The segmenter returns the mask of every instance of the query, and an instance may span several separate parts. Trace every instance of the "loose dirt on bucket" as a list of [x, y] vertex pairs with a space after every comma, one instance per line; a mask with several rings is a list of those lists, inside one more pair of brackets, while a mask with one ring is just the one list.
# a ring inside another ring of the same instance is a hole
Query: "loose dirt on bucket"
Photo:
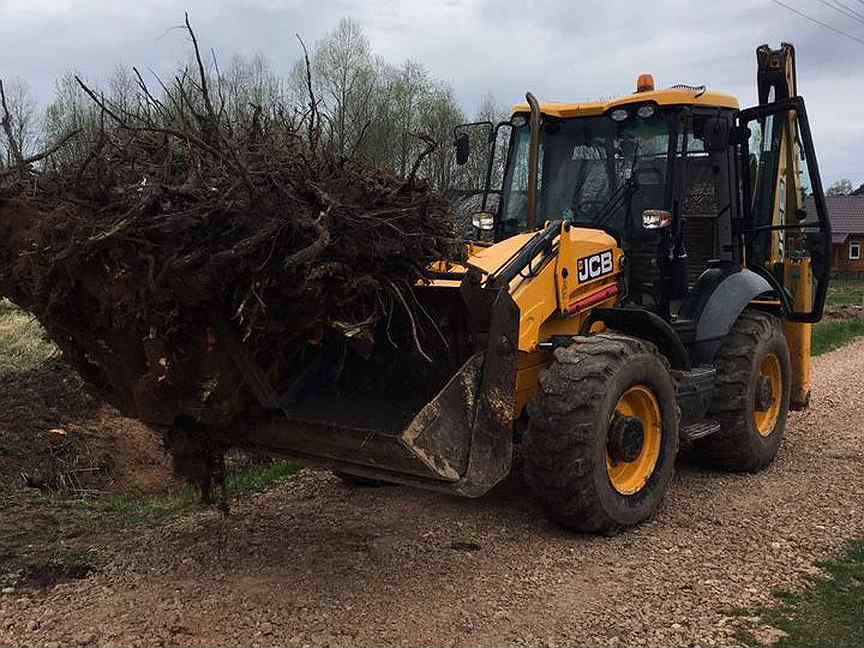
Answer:
[[234, 503], [230, 518], [210, 510], [188, 514], [156, 528], [93, 539], [85, 549], [97, 567], [82, 578], [0, 596], [0, 643], [22, 644], [175, 645], [652, 645], [718, 645], [735, 643], [738, 610], [772, 602], [771, 590], [802, 584], [807, 576], [819, 573], [814, 563], [838, 552], [846, 540], [864, 534], [861, 414], [864, 410], [863, 341], [816, 359], [812, 409], [791, 415], [786, 439], [772, 468], [754, 476], [710, 472], [681, 461], [666, 503], [653, 521], [612, 538], [575, 536], [548, 523], [525, 493], [525, 486], [516, 476], [480, 500], [460, 500], [397, 487], [358, 490], [346, 487], [329, 474], [304, 471], [285, 486]]

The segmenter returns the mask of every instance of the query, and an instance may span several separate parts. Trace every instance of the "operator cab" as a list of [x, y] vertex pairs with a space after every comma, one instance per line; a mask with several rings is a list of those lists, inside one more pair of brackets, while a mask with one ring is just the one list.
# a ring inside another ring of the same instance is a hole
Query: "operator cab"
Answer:
[[[632, 110], [616, 109], [613, 115], [570, 118], [544, 115], [541, 125], [540, 148], [540, 172], [538, 176], [538, 205], [541, 218], [548, 220], [564, 220], [575, 225], [602, 229], [612, 234], [623, 243], [632, 240], [633, 230], [630, 215], [649, 209], [668, 209], [668, 160], [670, 151], [671, 113], [663, 113], [651, 102]], [[503, 182], [501, 205], [496, 223], [496, 239], [504, 239], [528, 229], [528, 213], [527, 209], [529, 128], [527, 124], [514, 127], [512, 155]]]
[[[540, 103], [536, 188], [536, 220], [533, 224], [529, 200], [531, 180], [531, 108], [528, 103], [515, 106], [511, 120], [495, 127], [487, 123], [491, 151], [481, 214], [473, 219], [478, 238], [498, 242], [555, 220], [602, 230], [614, 236], [627, 258], [627, 300], [672, 321], [692, 297], [699, 281], [711, 268], [739, 269], [751, 262], [757, 272], [771, 275], [785, 305], [794, 303], [781, 269], [769, 267], [768, 259], [778, 258], [777, 245], [798, 233], [784, 233], [772, 223], [770, 209], [776, 178], [766, 176], [762, 169], [775, 168], [780, 120], [766, 115], [743, 120], [737, 98], [700, 87], [678, 86], [656, 91], [650, 74], [639, 77], [636, 93], [613, 101], [580, 104]], [[497, 134], [502, 127], [510, 130], [509, 145], [496, 190], [491, 189]], [[467, 136], [457, 128], [457, 163], [466, 161]], [[807, 172], [808, 160], [801, 159], [802, 192], [812, 194]], [[810, 217], [813, 230], [824, 231], [824, 213]], [[816, 302], [799, 316], [813, 318], [822, 306]], [[807, 233], [811, 243], [819, 243], [818, 231]], [[490, 210], [490, 195], [497, 195], [497, 206]]]

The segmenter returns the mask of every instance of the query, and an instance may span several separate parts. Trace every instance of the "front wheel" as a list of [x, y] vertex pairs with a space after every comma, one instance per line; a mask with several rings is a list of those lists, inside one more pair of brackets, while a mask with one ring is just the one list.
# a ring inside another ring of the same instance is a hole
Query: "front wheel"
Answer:
[[566, 527], [580, 532], [607, 533], [642, 522], [656, 511], [670, 483], [679, 444], [679, 418], [674, 385], [666, 359], [648, 342], [619, 334], [606, 333], [587, 337], [576, 337], [571, 346], [555, 351], [555, 361], [540, 376], [540, 389], [529, 407], [530, 423], [524, 444], [524, 471], [527, 482], [542, 506], [554, 520]]

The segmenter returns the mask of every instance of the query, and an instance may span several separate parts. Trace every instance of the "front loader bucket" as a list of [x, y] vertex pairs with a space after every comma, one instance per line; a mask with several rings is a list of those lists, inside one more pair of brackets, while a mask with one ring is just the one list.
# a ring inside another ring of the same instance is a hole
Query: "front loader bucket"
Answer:
[[319, 407], [313, 401], [300, 407], [288, 407], [264, 424], [248, 430], [246, 436], [248, 445], [298, 457], [304, 461], [356, 475], [471, 497], [483, 495], [509, 473], [512, 457], [518, 329], [518, 309], [505, 289], [493, 295], [486, 293], [486, 303], [493, 302], [487, 319], [489, 347], [469, 357], [430, 402], [422, 406], [406, 425], [396, 429], [389, 428], [383, 410], [392, 410], [397, 420], [401, 404], [396, 397], [390, 402], [347, 402], [322, 393]]

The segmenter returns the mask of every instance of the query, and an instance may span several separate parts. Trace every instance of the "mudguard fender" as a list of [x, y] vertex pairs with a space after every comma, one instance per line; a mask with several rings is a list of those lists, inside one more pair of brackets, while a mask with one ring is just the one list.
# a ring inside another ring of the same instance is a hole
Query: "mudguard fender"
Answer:
[[711, 363], [724, 338], [729, 332], [743, 310], [756, 298], [767, 293], [774, 294], [774, 289], [767, 280], [755, 272], [745, 269], [710, 268], [701, 275], [688, 298], [682, 306], [679, 315], [680, 319], [690, 319], [696, 322], [695, 335], [690, 353], [694, 365]]

